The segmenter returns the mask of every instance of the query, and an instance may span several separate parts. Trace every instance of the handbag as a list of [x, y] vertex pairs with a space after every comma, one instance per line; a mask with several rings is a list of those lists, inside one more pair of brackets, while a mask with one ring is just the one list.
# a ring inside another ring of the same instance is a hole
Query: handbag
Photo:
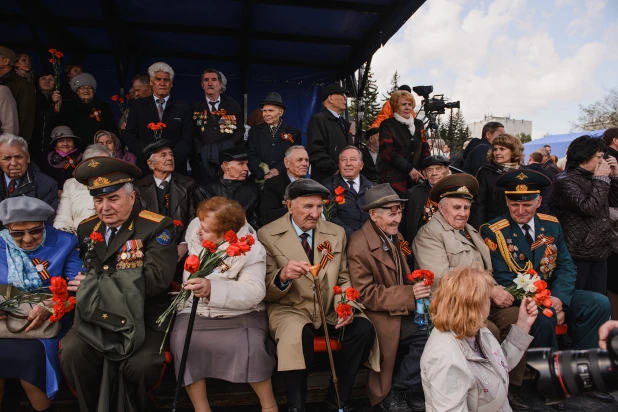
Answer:
[[[26, 328], [33, 322], [27, 318], [30, 312], [36, 304], [24, 303], [13, 310], [9, 312], [4, 312], [7, 317], [4, 321], [0, 321], [0, 339], [50, 339], [55, 337], [60, 333], [61, 327], [60, 321], [53, 323], [46, 321], [36, 329], [26, 332]], [[22, 291], [9, 285], [0, 285], [0, 302], [13, 297]]]

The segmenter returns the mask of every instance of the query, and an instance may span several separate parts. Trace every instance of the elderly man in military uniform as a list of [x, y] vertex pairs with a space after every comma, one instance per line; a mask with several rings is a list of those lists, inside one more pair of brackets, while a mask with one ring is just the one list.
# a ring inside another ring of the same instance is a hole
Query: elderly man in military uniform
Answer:
[[[346, 406], [359, 367], [369, 359], [372, 369], [379, 370], [379, 354], [374, 326], [362, 313], [359, 306], [351, 301], [356, 313], [339, 318], [335, 309], [340, 299], [335, 296], [333, 286], [339, 286], [344, 291], [351, 286], [346, 256], [346, 235], [342, 227], [320, 219], [324, 200], [331, 194], [326, 188], [313, 180], [300, 178], [290, 184], [286, 192], [286, 203], [289, 213], [260, 229], [257, 236], [267, 251], [266, 279], [267, 289], [266, 300], [271, 334], [277, 345], [278, 369], [285, 379], [289, 412], [305, 411], [308, 370], [314, 360], [314, 336], [323, 335], [323, 325], [314, 292], [314, 283], [309, 267], [320, 262], [324, 255], [327, 262], [318, 274], [323, 297], [324, 311], [330, 336], [336, 338], [343, 338], [341, 351], [335, 358], [339, 392], [342, 404]], [[336, 404], [332, 381], [326, 395], [326, 401], [331, 405]]]
[[[499, 284], [506, 287], [512, 285], [517, 276], [533, 268], [542, 279], [546, 281], [551, 292], [553, 317], [538, 316], [529, 333], [534, 336], [533, 346], [558, 348], [555, 330], [556, 325], [567, 324], [569, 334], [573, 341], [573, 349], [587, 349], [596, 348], [599, 340], [597, 330], [610, 316], [610, 306], [606, 296], [593, 292], [575, 289], [576, 269], [565, 242], [562, 229], [556, 217], [536, 212], [542, 201], [540, 194], [541, 189], [550, 185], [551, 181], [543, 174], [530, 170], [517, 170], [503, 174], [496, 182], [497, 187], [505, 188], [505, 194], [509, 213], [493, 220], [481, 227], [481, 233], [490, 251], [493, 268], [494, 277]], [[607, 394], [595, 393], [595, 397], [607, 401], [611, 400]], [[513, 301], [514, 308], [519, 304]]]
[[140, 175], [140, 170], [132, 164], [111, 157], [94, 157], [84, 161], [76, 168], [75, 179], [88, 187], [94, 199], [96, 215], [83, 221], [77, 230], [81, 253], [85, 267], [77, 277], [68, 283], [70, 291], [76, 292], [77, 303], [74, 325], [61, 342], [60, 357], [62, 371], [70, 386], [77, 390], [80, 411], [143, 411], [151, 408], [148, 392], [158, 381], [165, 359], [165, 353], [159, 354], [163, 342], [165, 326], [159, 327], [155, 321], [171, 303], [169, 291], [177, 260], [174, 225], [171, 219], [148, 211], [142, 211], [131, 182]]

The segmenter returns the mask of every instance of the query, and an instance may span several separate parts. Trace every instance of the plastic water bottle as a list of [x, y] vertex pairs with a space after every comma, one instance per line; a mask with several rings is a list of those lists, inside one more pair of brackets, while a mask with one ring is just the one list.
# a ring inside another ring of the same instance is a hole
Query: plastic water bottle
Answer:
[[416, 299], [416, 309], [415, 313], [414, 322], [418, 325], [422, 327], [428, 327], [427, 323], [426, 314], [425, 308], [429, 307], [429, 298], [423, 298], [421, 299]]

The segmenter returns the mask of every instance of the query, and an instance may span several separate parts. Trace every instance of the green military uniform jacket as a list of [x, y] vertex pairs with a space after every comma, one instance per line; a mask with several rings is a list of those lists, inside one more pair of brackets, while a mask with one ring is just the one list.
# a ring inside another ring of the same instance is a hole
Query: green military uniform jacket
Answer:
[[495, 219], [481, 227], [481, 235], [490, 251], [494, 277], [499, 284], [505, 287], [513, 285], [513, 281], [518, 274], [527, 270], [526, 266], [535, 270], [542, 279], [546, 281], [552, 295], [560, 299], [567, 307], [571, 304], [577, 271], [566, 245], [561, 227], [557, 220], [554, 216], [537, 213], [534, 218], [534, 231], [535, 237], [532, 250], [525, 238], [524, 234], [519, 225], [507, 215]]

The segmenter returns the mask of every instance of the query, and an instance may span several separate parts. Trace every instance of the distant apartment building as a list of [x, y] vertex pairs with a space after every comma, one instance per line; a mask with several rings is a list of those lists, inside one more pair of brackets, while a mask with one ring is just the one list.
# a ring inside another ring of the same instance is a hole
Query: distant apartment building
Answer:
[[527, 120], [521, 120], [513, 119], [509, 116], [503, 117], [495, 116], [488, 114], [490, 115], [485, 115], [484, 120], [471, 123], [467, 125], [470, 131], [470, 136], [474, 138], [481, 138], [482, 129], [485, 124], [489, 122], [499, 122], [504, 125], [506, 133], [513, 135], [517, 135], [521, 133], [531, 135], [532, 129], [532, 122]]

